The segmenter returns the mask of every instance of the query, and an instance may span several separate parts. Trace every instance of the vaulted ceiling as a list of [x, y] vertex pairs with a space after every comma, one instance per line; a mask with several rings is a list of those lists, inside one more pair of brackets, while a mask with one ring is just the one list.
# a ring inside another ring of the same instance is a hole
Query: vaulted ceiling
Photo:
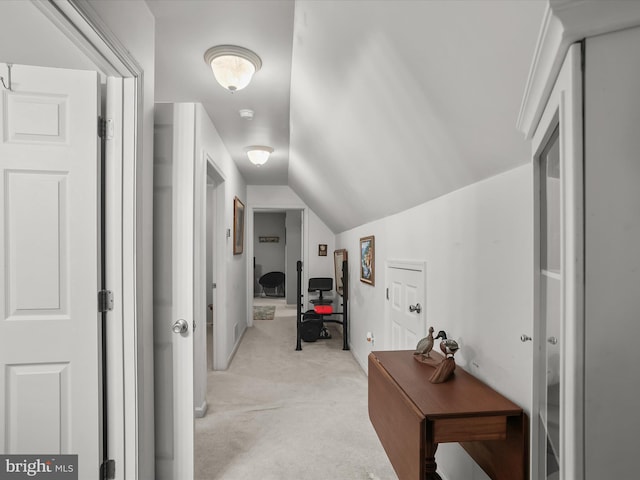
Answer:
[[[289, 185], [336, 233], [406, 209], [530, 161], [529, 146], [515, 125], [546, 2], [539, 0], [368, 0], [205, 0], [191, 1], [147, 0], [156, 18], [156, 100], [202, 102], [249, 185]], [[252, 49], [262, 58], [263, 66], [247, 89], [231, 94], [217, 85], [202, 56], [207, 48], [220, 44], [236, 44]], [[254, 144], [270, 145], [276, 150], [268, 163], [258, 169], [248, 162], [243, 147]], [[254, 120], [240, 119], [239, 109], [254, 109]]]

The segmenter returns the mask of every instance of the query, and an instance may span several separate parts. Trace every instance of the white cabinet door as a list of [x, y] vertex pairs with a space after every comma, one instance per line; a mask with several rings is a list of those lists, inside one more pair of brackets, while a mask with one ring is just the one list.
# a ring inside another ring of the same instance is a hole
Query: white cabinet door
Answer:
[[101, 460], [101, 416], [100, 319], [97, 306], [99, 252], [98, 229], [98, 80], [95, 72], [13, 65], [12, 90], [0, 92], [0, 356], [0, 452], [12, 454], [78, 454], [78, 478], [97, 479]]
[[584, 478], [583, 466], [584, 448], [584, 304], [584, 229], [582, 121], [582, 90], [581, 47], [576, 43], [569, 50], [532, 142], [538, 177], [537, 215], [539, 236], [537, 257], [539, 266], [535, 284], [537, 301], [535, 315], [532, 430], [532, 478], [547, 479], [571, 479]]
[[414, 349], [420, 339], [426, 336], [426, 319], [425, 266], [421, 263], [389, 262], [386, 269], [387, 283], [387, 309], [386, 313], [387, 325], [387, 336], [390, 342], [389, 349], [396, 350]]

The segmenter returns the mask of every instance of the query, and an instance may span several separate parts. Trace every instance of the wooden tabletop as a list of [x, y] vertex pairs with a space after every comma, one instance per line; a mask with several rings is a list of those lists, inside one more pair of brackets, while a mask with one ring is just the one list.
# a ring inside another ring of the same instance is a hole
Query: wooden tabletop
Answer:
[[[470, 374], [457, 365], [453, 377], [444, 383], [433, 384], [428, 381], [435, 369], [431, 366], [417, 361], [413, 357], [413, 349], [404, 351], [375, 351], [370, 353], [393, 378], [399, 386], [424, 415], [428, 419], [485, 415], [521, 415], [523, 411], [520, 407]], [[443, 356], [432, 351], [431, 356]]]

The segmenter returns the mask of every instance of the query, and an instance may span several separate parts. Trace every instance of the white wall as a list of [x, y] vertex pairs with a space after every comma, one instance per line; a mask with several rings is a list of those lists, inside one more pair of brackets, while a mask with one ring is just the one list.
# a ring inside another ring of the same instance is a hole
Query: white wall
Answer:
[[[427, 325], [446, 332], [460, 343], [460, 350], [456, 357], [457, 363], [529, 411], [531, 399], [532, 343], [521, 343], [519, 336], [532, 331], [533, 291], [533, 217], [532, 165], [527, 165], [462, 189], [398, 214], [337, 234], [336, 247], [348, 249], [350, 280], [350, 342], [353, 354], [366, 371], [367, 356], [371, 350], [383, 350], [388, 347], [385, 326], [385, 262], [392, 260], [418, 260], [426, 262], [427, 275], [426, 314]], [[438, 449], [438, 466], [448, 480], [483, 479], [487, 477], [457, 444], [443, 444]], [[359, 237], [375, 235], [376, 286], [372, 286], [359, 281]], [[375, 342], [373, 346], [366, 341], [366, 331], [374, 332]]]
[[640, 58], [638, 51], [640, 27], [587, 39], [585, 70], [585, 386], [585, 479], [590, 480], [605, 478], [630, 478], [637, 475], [637, 436], [640, 429], [640, 417], [636, 414], [640, 389], [636, 368], [640, 363], [638, 340], [640, 336], [640, 297], [638, 293], [640, 282], [640, 164], [638, 156], [640, 141], [638, 133], [640, 102], [638, 87], [640, 79]]
[[286, 302], [290, 305], [296, 305], [297, 293], [297, 262], [302, 259], [302, 215], [300, 210], [288, 210], [286, 213], [286, 273]]
[[137, 235], [137, 262], [138, 274], [136, 290], [137, 300], [138, 344], [138, 368], [137, 373], [139, 406], [138, 447], [137, 466], [139, 479], [154, 478], [154, 453], [153, 354], [153, 224], [153, 127], [155, 68], [155, 19], [143, 0], [111, 1], [89, 0], [90, 4], [113, 33], [135, 59], [143, 70], [142, 119], [142, 129], [139, 140], [141, 147], [137, 175], [138, 188]]
[[20, 64], [73, 69], [92, 70], [96, 69], [92, 62], [35, 6], [30, 2], [22, 0], [5, 0], [0, 3], [0, 64], [0, 75], [7, 80], [7, 73], [4, 63]]

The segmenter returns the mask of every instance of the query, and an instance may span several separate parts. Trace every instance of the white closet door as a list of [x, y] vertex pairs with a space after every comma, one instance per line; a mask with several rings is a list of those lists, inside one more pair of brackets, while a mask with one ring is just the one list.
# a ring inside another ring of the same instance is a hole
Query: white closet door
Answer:
[[97, 306], [99, 252], [98, 231], [98, 80], [95, 72], [13, 65], [11, 90], [0, 91], [0, 272], [0, 433], [0, 451], [11, 454], [79, 454], [78, 478], [97, 479], [101, 461], [100, 352], [100, 319]]

